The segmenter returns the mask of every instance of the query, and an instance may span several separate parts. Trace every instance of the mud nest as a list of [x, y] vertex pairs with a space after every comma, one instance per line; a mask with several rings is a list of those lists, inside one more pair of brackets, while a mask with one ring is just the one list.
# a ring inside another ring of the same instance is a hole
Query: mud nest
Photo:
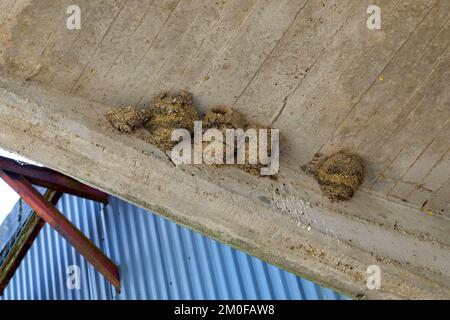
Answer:
[[224, 136], [227, 129], [234, 129], [245, 128], [247, 125], [246, 121], [243, 118], [240, 113], [228, 107], [218, 107], [220, 108], [215, 108], [206, 112], [202, 120], [202, 123], [204, 131], [211, 128], [215, 128], [221, 131]]
[[[228, 107], [220, 107], [207, 111], [202, 119], [203, 131], [213, 128], [218, 129], [223, 135], [224, 139], [223, 144], [224, 142], [223, 150], [226, 150], [226, 129], [241, 129], [245, 131], [250, 128], [255, 129], [258, 135], [258, 130], [263, 128], [248, 123], [240, 113]], [[261, 168], [263, 167], [260, 163], [254, 164], [249, 164], [249, 146], [247, 141], [245, 144], [245, 164], [234, 164], [233, 166], [237, 167], [255, 176], [260, 176]], [[235, 160], [237, 153], [237, 141], [235, 141]], [[269, 130], [268, 143], [270, 148], [270, 132]], [[224, 155], [224, 164], [226, 160], [225, 153]], [[207, 144], [209, 143], [204, 143], [204, 148]], [[258, 144], [257, 148], [259, 148]]]
[[[176, 93], [165, 93], [158, 96], [153, 100], [149, 108], [145, 110], [141, 110], [131, 107], [123, 107], [114, 109], [108, 112], [106, 116], [112, 127], [127, 134], [132, 133], [138, 129], [143, 129], [136, 132], [135, 136], [157, 146], [160, 150], [169, 151], [179, 142], [172, 142], [172, 133], [174, 129], [187, 129], [193, 136], [194, 126], [194, 122], [200, 120], [199, 114], [193, 102], [192, 94], [184, 91]], [[250, 125], [239, 112], [227, 107], [220, 107], [207, 111], [201, 119], [204, 133], [209, 129], [217, 129], [223, 134], [223, 163], [226, 164], [226, 129], [242, 129], [244, 132], [250, 128], [254, 129], [258, 135], [258, 129], [263, 129], [263, 127]], [[249, 144], [247, 140], [245, 143], [245, 164], [234, 164], [233, 166], [240, 168], [258, 177], [263, 166], [259, 163], [255, 164], [249, 164]], [[270, 130], [268, 130], [268, 146], [270, 155]], [[237, 155], [237, 139], [235, 139], [235, 160]], [[208, 146], [210, 142], [203, 142], [203, 149]], [[215, 164], [215, 166], [221, 166], [221, 164]]]
[[173, 129], [186, 129], [193, 134], [194, 122], [200, 119], [196, 108], [193, 103], [192, 95], [190, 93], [182, 91], [182, 92], [173, 94], [169, 93], [165, 93], [154, 99], [150, 109], [150, 117], [145, 126], [150, 130], [151, 134], [147, 140], [161, 149], [165, 151], [171, 150], [176, 143], [171, 141], [171, 137]]
[[341, 151], [326, 158], [324, 158], [320, 155], [316, 155], [314, 159], [308, 164], [301, 168], [308, 174], [315, 176], [324, 195], [328, 197], [332, 201], [345, 201], [350, 200], [363, 182], [366, 175], [366, 170], [362, 159], [358, 156], [346, 151]]
[[149, 120], [150, 116], [150, 112], [147, 110], [139, 110], [130, 106], [113, 109], [107, 112], [106, 116], [112, 127], [124, 133], [129, 133], [133, 132], [136, 128], [141, 127], [145, 122]]

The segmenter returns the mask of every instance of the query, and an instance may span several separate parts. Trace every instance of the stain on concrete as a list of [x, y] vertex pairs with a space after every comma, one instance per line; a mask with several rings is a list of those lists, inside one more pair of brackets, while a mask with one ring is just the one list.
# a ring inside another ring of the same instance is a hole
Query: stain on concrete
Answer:
[[[33, 77], [40, 72], [43, 67], [39, 62], [39, 54], [41, 54], [46, 44], [45, 40], [52, 33], [53, 29], [49, 22], [50, 18], [56, 12], [60, 12], [63, 7], [59, 2], [22, 0], [11, 7], [11, 13], [5, 13], [3, 17], [0, 21], [0, 68], [9, 73], [20, 76], [27, 80]], [[48, 28], [39, 27], [47, 24]]]

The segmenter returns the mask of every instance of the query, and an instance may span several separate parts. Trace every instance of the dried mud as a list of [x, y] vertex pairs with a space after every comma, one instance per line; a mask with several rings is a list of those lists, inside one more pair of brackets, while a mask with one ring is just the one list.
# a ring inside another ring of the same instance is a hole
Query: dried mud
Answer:
[[332, 201], [345, 201], [350, 200], [364, 181], [366, 174], [366, 169], [361, 157], [346, 151], [340, 151], [328, 157], [324, 157], [318, 154], [314, 158], [310, 163], [302, 167], [305, 173], [312, 175], [316, 178], [323, 193], [326, 196]]
[[[218, 129], [223, 135], [225, 140], [226, 133], [226, 129], [243, 129], [244, 131], [250, 129], [255, 129], [258, 134], [258, 129], [262, 129], [264, 128], [248, 123], [241, 114], [229, 107], [218, 107], [220, 108], [215, 108], [206, 112], [202, 120], [203, 130], [205, 131], [212, 128]], [[261, 168], [263, 167], [260, 163], [254, 164], [249, 164], [249, 145], [247, 141], [245, 144], [245, 164], [237, 164], [231, 165], [241, 169], [253, 175], [260, 176]], [[235, 141], [235, 158], [236, 160], [237, 148], [237, 141]], [[270, 132], [269, 130], [268, 142], [268, 146], [270, 149]], [[226, 150], [225, 141], [224, 142], [224, 150]], [[256, 148], [260, 148], [258, 144]], [[225, 163], [225, 155], [223, 160]]]
[[[226, 129], [241, 129], [245, 131], [251, 128], [256, 130], [256, 132], [264, 127], [249, 124], [240, 113], [230, 108], [226, 107], [215, 108], [206, 112], [204, 116], [200, 118], [196, 107], [193, 102], [193, 98], [191, 94], [184, 91], [176, 93], [165, 93], [158, 96], [153, 100], [149, 108], [144, 110], [138, 110], [132, 107], [123, 107], [114, 109], [108, 112], [106, 116], [112, 127], [121, 132], [129, 134], [135, 132], [137, 128], [136, 136], [156, 146], [163, 151], [168, 151], [172, 149], [177, 142], [172, 142], [171, 137], [173, 129], [186, 129], [193, 135], [194, 121], [202, 120], [203, 133], [212, 128], [218, 129], [223, 135], [224, 151], [223, 163], [227, 162], [225, 156], [226, 145]], [[241, 169], [255, 176], [260, 176], [262, 165], [258, 163], [253, 165], [249, 163], [249, 144], [246, 140], [245, 153], [245, 164], [235, 164], [231, 165]], [[268, 145], [270, 154], [270, 130], [268, 130]], [[235, 160], [237, 151], [237, 143], [235, 139]], [[203, 142], [203, 147], [209, 146], [209, 142]], [[216, 164], [213, 166], [222, 166], [222, 164]]]
[[136, 129], [142, 126], [145, 122], [149, 120], [150, 116], [150, 112], [147, 110], [138, 110], [130, 106], [113, 109], [107, 112], [106, 116], [108, 120], [112, 127], [124, 133], [131, 133]]
[[162, 150], [167, 151], [173, 148], [176, 143], [171, 141], [171, 134], [174, 129], [188, 129], [193, 135], [194, 122], [200, 119], [196, 108], [193, 103], [193, 99], [190, 93], [182, 91], [182, 92], [173, 94], [169, 93], [165, 93], [155, 98], [151, 106], [150, 111], [151, 115], [149, 120], [147, 121], [146, 126], [151, 132], [147, 142], [148, 142], [157, 146]]

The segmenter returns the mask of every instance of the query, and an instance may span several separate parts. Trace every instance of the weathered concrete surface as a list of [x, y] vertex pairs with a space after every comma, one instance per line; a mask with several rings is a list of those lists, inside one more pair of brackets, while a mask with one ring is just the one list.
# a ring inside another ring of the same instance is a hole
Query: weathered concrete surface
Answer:
[[[65, 8], [73, 1], [1, 0], [0, 5], [0, 69], [4, 77], [0, 100], [1, 146], [135, 202], [284, 267], [348, 292], [363, 292], [372, 297], [449, 297], [450, 139], [450, 66], [450, 2], [446, 0], [356, 1], [321, 0], [244, 1], [156, 0], [76, 1], [82, 10], [82, 30], [66, 30]], [[202, 111], [218, 105], [233, 106], [254, 121], [283, 129], [287, 142], [282, 151], [282, 173], [278, 182], [251, 177], [231, 169], [173, 168], [159, 151], [140, 141], [103, 129], [101, 114], [111, 105], [146, 105], [157, 92], [174, 88], [191, 90]], [[320, 196], [315, 183], [301, 174], [299, 168], [318, 151], [329, 152], [340, 148], [348, 148], [362, 156], [368, 165], [369, 176], [356, 198], [344, 205], [333, 205]], [[365, 271], [368, 264], [380, 264], [383, 271], [383, 291], [367, 292], [364, 285]], [[382, 30], [373, 31], [366, 28], [366, 8], [374, 2], [382, 8]]]
[[[175, 168], [160, 150], [133, 137], [117, 134], [106, 126], [104, 113], [109, 107], [77, 97], [63, 95], [56, 91], [48, 92], [30, 82], [17, 83], [10, 79], [0, 82], [0, 142], [10, 150], [31, 158], [118, 196], [159, 213], [210, 236], [244, 250], [254, 255], [347, 293], [365, 295], [371, 298], [450, 298], [450, 224], [443, 219], [361, 192], [348, 204], [329, 204], [321, 197], [314, 182], [284, 165], [278, 181], [245, 175], [235, 169], [222, 169], [186, 167]], [[381, 266], [383, 280], [381, 291], [368, 291], [366, 287], [366, 268], [374, 263]]]
[[[418, 209], [424, 204], [436, 214], [450, 216], [449, 126], [450, 111], [448, 83], [450, 32], [449, 16], [450, 2], [446, 0], [357, 0], [353, 1], [323, 0], [242, 1], [156, 0], [76, 1], [82, 11], [82, 30], [67, 31], [65, 10], [72, 1], [2, 0], [0, 4], [0, 60], [4, 69], [66, 92], [74, 93], [107, 104], [130, 105], [145, 104], [158, 92], [175, 87], [192, 91], [203, 111], [218, 105], [233, 106], [253, 120], [263, 124], [283, 128], [287, 137], [284, 159], [296, 171], [318, 151], [327, 152], [342, 148], [350, 148], [365, 158], [369, 165], [369, 178], [363, 188], [398, 201], [406, 201]], [[366, 27], [367, 7], [375, 3], [382, 8], [382, 30], [373, 31]]]

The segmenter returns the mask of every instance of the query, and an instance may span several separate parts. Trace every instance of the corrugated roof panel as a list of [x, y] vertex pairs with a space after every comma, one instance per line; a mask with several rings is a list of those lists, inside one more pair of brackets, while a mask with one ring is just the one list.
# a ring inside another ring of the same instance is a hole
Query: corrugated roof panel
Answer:
[[[57, 207], [99, 247], [114, 261], [120, 265], [122, 286], [122, 290], [119, 295], [70, 245], [48, 226], [45, 226], [5, 291], [3, 299], [334, 299], [347, 299], [346, 297], [266, 263], [256, 258], [201, 235], [161, 217], [114, 197], [110, 197], [110, 204], [105, 209], [101, 204], [64, 194]], [[66, 285], [67, 277], [66, 270], [69, 265], [78, 265], [81, 270], [81, 290], [69, 290]]]

